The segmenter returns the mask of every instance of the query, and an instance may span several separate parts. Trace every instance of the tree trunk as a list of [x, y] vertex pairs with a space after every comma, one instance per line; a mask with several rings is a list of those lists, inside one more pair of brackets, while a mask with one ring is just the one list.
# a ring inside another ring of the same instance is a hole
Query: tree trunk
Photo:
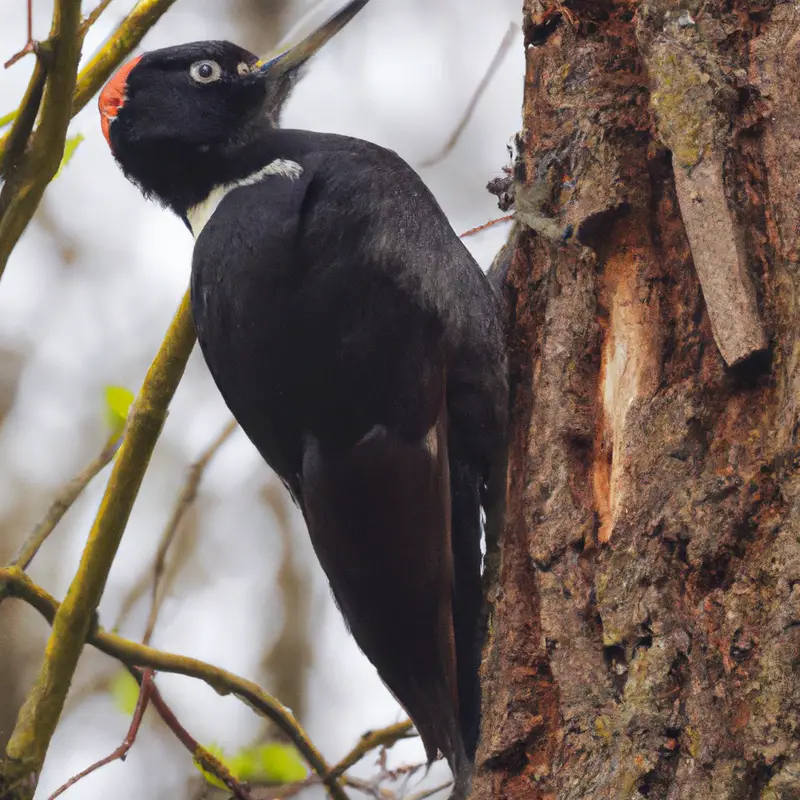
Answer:
[[473, 799], [800, 798], [800, 461], [797, 442], [800, 377], [800, 94], [800, 10], [796, 3], [701, 0], [527, 2], [523, 13], [528, 55], [523, 127], [512, 189], [517, 219], [507, 277], [513, 402], [507, 514], [492, 594], [492, 622], [484, 666], [484, 721]]

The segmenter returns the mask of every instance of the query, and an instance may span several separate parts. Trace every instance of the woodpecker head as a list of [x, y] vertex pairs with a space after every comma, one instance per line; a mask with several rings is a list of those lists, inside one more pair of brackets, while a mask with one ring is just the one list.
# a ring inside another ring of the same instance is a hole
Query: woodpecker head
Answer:
[[202, 41], [153, 51], [131, 59], [114, 74], [99, 96], [102, 131], [113, 154], [126, 176], [148, 195], [152, 195], [180, 212], [212, 187], [238, 177], [230, 171], [245, 167], [247, 146], [265, 130], [276, 127], [283, 106], [306, 61], [366, 5], [369, 0], [350, 0], [345, 7], [304, 40], [276, 57], [265, 60], [227, 41]]

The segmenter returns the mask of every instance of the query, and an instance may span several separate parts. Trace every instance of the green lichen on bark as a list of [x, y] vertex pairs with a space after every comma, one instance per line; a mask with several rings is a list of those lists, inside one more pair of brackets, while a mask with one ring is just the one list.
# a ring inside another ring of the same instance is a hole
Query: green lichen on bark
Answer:
[[672, 151], [673, 159], [685, 168], [691, 169], [710, 151], [724, 146], [735, 104], [735, 94], [730, 83], [731, 64], [723, 63], [720, 51], [713, 43], [714, 34], [705, 27], [714, 18], [702, 12], [702, 4], [679, 4], [669, 0], [650, 0], [640, 5], [636, 34], [637, 42], [647, 70], [650, 87], [650, 105], [654, 115], [658, 137]]
[[688, 51], [675, 47], [673, 42], [665, 41], [654, 44], [648, 64], [652, 86], [651, 105], [656, 116], [659, 136], [682, 166], [689, 167], [695, 166], [715, 144], [723, 125], [722, 121], [714, 108], [715, 95], [718, 89], [717, 83]]

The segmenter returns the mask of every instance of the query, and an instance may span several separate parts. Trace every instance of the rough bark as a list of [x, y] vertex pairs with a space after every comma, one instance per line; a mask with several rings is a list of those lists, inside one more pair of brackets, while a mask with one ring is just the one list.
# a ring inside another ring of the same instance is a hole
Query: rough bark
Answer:
[[507, 511], [484, 667], [484, 722], [473, 799], [704, 798], [711, 800], [800, 798], [800, 462], [797, 443], [800, 378], [800, 94], [800, 8], [794, 3], [705, 0], [527, 2], [524, 11], [527, 53], [524, 119], [512, 189], [518, 217], [506, 287], [509, 300], [513, 412]]

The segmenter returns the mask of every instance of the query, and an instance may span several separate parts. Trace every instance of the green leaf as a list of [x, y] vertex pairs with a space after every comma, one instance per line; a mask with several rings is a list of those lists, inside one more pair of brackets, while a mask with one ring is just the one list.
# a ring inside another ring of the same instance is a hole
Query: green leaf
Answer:
[[[231, 757], [227, 757], [222, 748], [215, 744], [210, 745], [206, 749], [222, 763], [238, 781], [266, 783], [276, 785], [299, 782], [307, 777], [307, 770], [298, 752], [293, 746], [275, 742], [244, 748]], [[227, 788], [221, 781], [205, 769], [195, 760], [195, 766], [203, 775], [207, 782], [219, 788]]]
[[58, 169], [54, 178], [58, 178], [62, 171], [73, 157], [79, 145], [84, 141], [85, 137], [80, 133], [72, 137], [68, 137], [65, 141], [64, 152]]
[[112, 680], [110, 690], [113, 698], [118, 709], [128, 716], [132, 715], [137, 704], [140, 692], [140, 687], [134, 678], [125, 670], [120, 670]]
[[114, 439], [123, 432], [134, 397], [133, 393], [125, 387], [115, 386], [105, 386], [106, 419]]
[[298, 752], [293, 746], [276, 742], [272, 742], [252, 747], [245, 748], [231, 759], [230, 768], [235, 777], [242, 781], [275, 784], [286, 784], [304, 780], [307, 776], [307, 770]]

